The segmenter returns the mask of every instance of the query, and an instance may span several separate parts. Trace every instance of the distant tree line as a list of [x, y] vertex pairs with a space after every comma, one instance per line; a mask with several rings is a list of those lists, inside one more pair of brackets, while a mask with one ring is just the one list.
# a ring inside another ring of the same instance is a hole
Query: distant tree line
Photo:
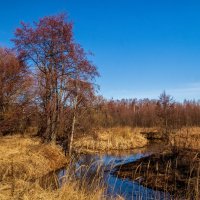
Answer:
[[169, 95], [167, 95], [164, 91], [157, 100], [155, 99], [151, 100], [147, 98], [145, 99], [133, 99], [111, 100], [107, 100], [101, 97], [98, 98], [98, 102], [96, 104], [96, 108], [94, 112], [94, 124], [96, 120], [96, 126], [110, 127], [117, 126], [145, 127], [162, 127], [170, 129], [179, 128], [185, 126], [200, 126], [200, 101], [194, 101], [184, 100], [183, 103], [177, 102]]

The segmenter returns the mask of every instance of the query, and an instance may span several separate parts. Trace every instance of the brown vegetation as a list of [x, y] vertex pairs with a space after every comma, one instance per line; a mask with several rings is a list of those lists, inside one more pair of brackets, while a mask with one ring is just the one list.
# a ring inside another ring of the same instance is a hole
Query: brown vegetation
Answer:
[[0, 139], [0, 180], [2, 180], [6, 177], [12, 174], [15, 178], [22, 178], [26, 180], [31, 180], [36, 179], [52, 171], [62, 167], [67, 163], [67, 158], [63, 154], [62, 149], [57, 146], [53, 144], [42, 144], [38, 138], [34, 138], [22, 137], [17, 135], [15, 136], [7, 136]]
[[103, 197], [103, 190], [99, 189], [96, 191], [92, 192], [88, 192], [83, 189], [79, 189], [78, 185], [75, 183], [70, 183], [57, 190], [45, 189], [41, 187], [38, 183], [30, 183], [20, 180], [15, 180], [16, 188], [15, 187], [15, 192], [11, 195], [2, 191], [6, 189], [7, 185], [0, 186], [2, 187], [1, 188], [0, 199], [5, 200], [14, 200], [18, 199], [23, 200], [39, 200], [37, 199], [44, 200], [72, 200], [92, 200], [107, 199]]
[[[16, 46], [17, 57], [12, 51], [4, 49], [0, 49], [0, 120], [0, 134], [5, 135], [17, 132], [24, 134], [30, 126], [34, 126], [38, 131], [38, 135], [46, 142], [61, 140], [65, 148], [66, 152], [72, 152], [73, 144], [84, 149], [129, 149], [145, 145], [145, 139], [139, 140], [143, 137], [140, 133], [129, 134], [130, 130], [124, 131], [128, 133], [121, 133], [120, 129], [108, 131], [100, 128], [126, 127], [127, 126], [132, 128], [139, 127], [150, 129], [156, 127], [157, 131], [153, 131], [146, 132], [149, 137], [161, 139], [172, 144], [178, 143], [177, 138], [184, 138], [179, 130], [183, 127], [200, 126], [200, 107], [199, 102], [191, 101], [184, 101], [184, 103], [175, 102], [172, 97], [164, 92], [161, 94], [158, 100], [151, 100], [147, 99], [141, 100], [132, 99], [126, 100], [112, 100], [108, 101], [100, 97], [95, 97], [95, 88], [94, 79], [98, 74], [96, 67], [87, 59], [87, 55], [81, 47], [74, 42], [72, 32], [72, 25], [63, 14], [58, 16], [46, 17], [42, 19], [32, 27], [23, 23], [21, 28], [17, 29], [14, 41]], [[99, 128], [101, 132], [82, 137], [80, 135], [88, 133]], [[198, 147], [198, 138], [195, 136], [192, 142], [192, 146]], [[76, 137], [76, 141], [72, 142], [74, 137]], [[84, 137], [86, 140], [83, 146]], [[131, 138], [132, 134], [136, 138]], [[31, 66], [32, 72], [29, 69]], [[34, 77], [32, 73], [34, 70]]]
[[200, 187], [200, 177], [199, 173], [200, 167], [200, 155], [198, 151], [184, 151], [180, 150], [176, 153], [172, 152], [165, 153], [158, 155], [152, 155], [148, 157], [140, 159], [138, 161], [125, 164], [116, 167], [114, 174], [122, 178], [128, 178], [139, 182], [143, 185], [152, 188], [156, 190], [161, 190], [167, 193], [168, 192], [174, 195], [178, 198], [185, 199], [199, 199], [200, 197], [199, 191]]
[[129, 150], [131, 149], [144, 147], [147, 143], [147, 139], [140, 133], [139, 129], [133, 129], [129, 127], [118, 127], [114, 128], [103, 128], [96, 130], [90, 134], [80, 137], [76, 138], [73, 145], [76, 150], [81, 151], [100, 151], [119, 150]]
[[187, 128], [189, 127], [183, 127], [170, 135], [170, 142], [172, 146], [172, 147], [176, 147], [180, 148], [189, 149], [200, 150], [200, 127], [193, 127]]
[[196, 150], [200, 149], [200, 127], [194, 127], [188, 128], [184, 127], [169, 133], [169, 141], [165, 141], [165, 138], [163, 138], [162, 129], [154, 127], [150, 128], [142, 128], [120, 127], [114, 127], [112, 128], [104, 128], [94, 129], [89, 133], [77, 136], [73, 144], [75, 150], [79, 152], [92, 152], [96, 151], [100, 152], [102, 151], [119, 150], [130, 150], [136, 148], [140, 148], [145, 146], [149, 143], [156, 140], [162, 143], [164, 142], [168, 147], [173, 149], [180, 148]]
[[[170, 159], [179, 152], [179, 148], [200, 151], [200, 101], [193, 101], [175, 102], [171, 96], [163, 92], [158, 100], [140, 99], [107, 100], [96, 95], [95, 78], [99, 75], [96, 67], [89, 59], [83, 48], [75, 42], [72, 29], [72, 24], [65, 15], [57, 15], [43, 18], [31, 25], [22, 23], [20, 28], [16, 29], [14, 41], [16, 52], [0, 47], [0, 137], [0, 179], [1, 183], [0, 190], [1, 198], [8, 197], [7, 193], [13, 198], [25, 198], [64, 199], [67, 191], [69, 198], [89, 199], [94, 197], [86, 195], [84, 190], [78, 191], [73, 184], [65, 187], [55, 192], [44, 190], [35, 182], [36, 179], [64, 165], [66, 161], [61, 149], [54, 144], [59, 140], [70, 156], [74, 147], [78, 151], [93, 151], [128, 150], [145, 146], [148, 139], [160, 139], [170, 146], [172, 154], [164, 156], [168, 163], [175, 162]], [[30, 127], [34, 127], [43, 142], [42, 144], [37, 138], [33, 139], [27, 138]], [[181, 173], [190, 172], [188, 166], [172, 178], [180, 179]], [[153, 157], [154, 164], [162, 160], [162, 157]], [[162, 181], [165, 166], [161, 166]], [[7, 136], [19, 133], [24, 136]], [[173, 169], [168, 166], [167, 170]], [[196, 178], [191, 175], [190, 179]]]
[[42, 144], [38, 138], [24, 138], [20, 136], [8, 136], [0, 139], [0, 182], [1, 180], [0, 189], [0, 199], [4, 200], [11, 199], [16, 199], [37, 200], [39, 199], [44, 200], [48, 199], [69, 200], [74, 199], [80, 200], [84, 200], [88, 199], [95, 200], [102, 198], [103, 193], [103, 189], [99, 189], [89, 193], [82, 188], [81, 190], [78, 186], [78, 183], [74, 182], [69, 182], [63, 187], [57, 190], [52, 190], [52, 188], [42, 188], [39, 183], [39, 178], [49, 173], [49, 172], [62, 167], [67, 163], [67, 159], [64, 156], [62, 150], [57, 146], [53, 144]]
[[66, 141], [65, 143], [70, 153], [72, 149], [71, 144], [73, 141], [75, 126], [77, 122], [76, 118], [78, 109], [87, 107], [87, 102], [93, 97], [94, 89], [94, 80], [98, 73], [96, 67], [88, 60], [87, 55], [82, 47], [74, 41], [72, 30], [72, 23], [68, 21], [66, 15], [62, 14], [61, 15], [45, 17], [34, 23], [32, 26], [28, 24], [22, 23], [20, 28], [16, 29], [14, 42], [16, 51], [19, 59], [23, 61], [23, 64], [31, 68], [35, 73], [35, 103], [37, 108], [37, 114], [41, 119], [38, 123], [38, 134], [43, 138], [45, 142], [56, 141], [58, 137], [64, 137]]
[[29, 110], [30, 112], [32, 94], [31, 93], [30, 87], [32, 84], [32, 79], [29, 71], [28, 70], [27, 66], [23, 64], [20, 60], [16, 58], [15, 54], [10, 50], [2, 48], [0, 48], [0, 135], [4, 135], [6, 134], [15, 132], [17, 130], [23, 132], [27, 125], [28, 119], [30, 115]]
[[172, 97], [164, 92], [160, 95], [159, 99], [134, 99], [111, 100], [107, 100], [99, 97], [96, 103], [95, 111], [93, 117], [94, 117], [93, 122], [96, 126], [109, 127], [123, 126], [138, 127], [147, 128], [152, 127], [156, 127], [163, 128], [163, 132], [168, 127], [167, 131], [171, 131], [173, 129], [178, 129], [182, 127], [187, 127], [200, 126], [200, 103], [197, 101], [191, 101], [185, 100], [183, 103], [175, 102]]

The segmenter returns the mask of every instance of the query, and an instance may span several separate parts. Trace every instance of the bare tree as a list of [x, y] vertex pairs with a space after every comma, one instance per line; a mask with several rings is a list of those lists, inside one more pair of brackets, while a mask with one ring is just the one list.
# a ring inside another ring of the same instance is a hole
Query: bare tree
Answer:
[[19, 128], [23, 129], [25, 124], [24, 123], [26, 116], [26, 110], [29, 105], [31, 97], [30, 92], [30, 88], [32, 84], [32, 79], [25, 64], [19, 60], [11, 50], [0, 48], [0, 132], [3, 134], [10, 133], [16, 131], [20, 131]]
[[[67, 21], [66, 15], [56, 15], [58, 16], [45, 17], [34, 23], [32, 27], [23, 23], [22, 22], [22, 27], [17, 29], [15, 35], [16, 36], [14, 40], [16, 49], [18, 52], [20, 57], [24, 59], [35, 71], [38, 82], [39, 90], [38, 95], [44, 122], [41, 130], [44, 131], [43, 136], [46, 141], [55, 141], [59, 132], [65, 132], [65, 129], [61, 130], [62, 125], [61, 122], [61, 118], [69, 105], [69, 98], [72, 92], [71, 88], [69, 86], [69, 82], [73, 80], [89, 82], [92, 84], [94, 79], [98, 74], [96, 67], [87, 59], [87, 56], [82, 47], [74, 42], [72, 31], [72, 23]], [[76, 100], [77, 96], [74, 96], [74, 100]]]

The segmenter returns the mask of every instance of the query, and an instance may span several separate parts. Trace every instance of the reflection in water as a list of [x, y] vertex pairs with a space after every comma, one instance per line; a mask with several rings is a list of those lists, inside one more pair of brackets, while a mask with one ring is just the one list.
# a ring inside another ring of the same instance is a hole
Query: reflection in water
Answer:
[[80, 181], [80, 187], [87, 186], [87, 189], [90, 190], [97, 186], [106, 188], [106, 192], [105, 196], [110, 196], [115, 197], [120, 195], [121, 196], [128, 200], [137, 199], [143, 200], [158, 199], [170, 199], [170, 195], [159, 191], [157, 191], [144, 187], [137, 182], [126, 179], [121, 179], [115, 176], [111, 173], [116, 165], [125, 163], [135, 161], [143, 157], [150, 155], [150, 153], [146, 153], [139, 150], [137, 152], [126, 152], [125, 154], [109, 155], [100, 155], [86, 154], [76, 155], [73, 160], [75, 160], [71, 164], [69, 170], [63, 169], [59, 170], [58, 173], [59, 185], [60, 187], [64, 184], [67, 179], [66, 176]]

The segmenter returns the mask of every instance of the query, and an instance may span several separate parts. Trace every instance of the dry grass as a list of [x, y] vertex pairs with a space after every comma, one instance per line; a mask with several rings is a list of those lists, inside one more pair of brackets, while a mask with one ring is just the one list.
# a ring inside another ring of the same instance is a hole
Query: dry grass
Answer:
[[[95, 200], [104, 199], [102, 196], [103, 192], [103, 188], [102, 190], [100, 189], [96, 191], [90, 192], [90, 193], [78, 188], [76, 183], [73, 183], [67, 184], [61, 188], [57, 190], [45, 189], [41, 188], [38, 183], [30, 184], [32, 183], [24, 181], [17, 179], [19, 180], [15, 180], [15, 184], [16, 184], [15, 190], [13, 194], [11, 194], [8, 192], [6, 193], [1, 191], [0, 194], [0, 199], [3, 200], [17, 200], [15, 199], [24, 200], [74, 200]], [[9, 187], [9, 185], [4, 185], [4, 187]]]
[[127, 127], [118, 127], [114, 128], [111, 128], [95, 130], [92, 134], [78, 138], [75, 139], [74, 144], [73, 144], [75, 149], [79, 151], [99, 151], [120, 150], [126, 150], [143, 147], [148, 144], [147, 143], [147, 139], [140, 133], [140, 129], [134, 129]]
[[40, 140], [36, 138], [24, 138], [20, 136], [11, 136], [7, 137], [0, 138], [0, 200], [18, 200], [16, 199], [24, 200], [52, 200], [56, 199], [61, 200], [87, 200], [85, 199], [92, 200], [103, 199], [103, 189], [98, 189], [93, 192], [89, 191], [89, 194], [86, 190], [78, 188], [78, 183], [70, 182], [58, 190], [54, 190], [50, 187], [47, 189], [41, 187], [37, 178], [41, 177], [56, 169], [63, 167], [67, 162], [66, 158], [63, 154], [61, 148], [53, 144], [41, 144]]
[[[179, 148], [184, 148], [188, 149], [199, 150], [200, 148], [200, 127], [184, 127], [182, 128], [177, 130], [173, 130], [169, 137], [171, 145], [176, 147]], [[137, 132], [140, 133], [141, 133], [147, 138], [151, 140], [157, 139], [161, 140], [165, 139], [163, 138], [162, 129], [158, 127], [153, 127], [151, 128], [137, 128]]]
[[[96, 151], [98, 152], [102, 151], [123, 150], [128, 150], [142, 147], [146, 146], [148, 139], [152, 140], [157, 139], [162, 140], [163, 138], [162, 132], [160, 128], [152, 127], [154, 128], [141, 128], [119, 127], [114, 128], [103, 128], [93, 131], [93, 133], [75, 139], [74, 144], [74, 148], [79, 151], [86, 152], [92, 152]], [[187, 148], [196, 150], [200, 150], [200, 127], [185, 127], [177, 130], [170, 134], [170, 145], [180, 148]]]
[[176, 153], [172, 152], [159, 154], [153, 154], [147, 157], [142, 158], [139, 160], [132, 162], [119, 165], [115, 167], [114, 174], [121, 178], [128, 178], [129, 180], [133, 180], [137, 181], [141, 184], [155, 190], [160, 190], [166, 193], [170, 192], [169, 193], [174, 195], [174, 199], [189, 199], [200, 200], [200, 194], [199, 192], [200, 188], [200, 155], [198, 151], [191, 151], [178, 149], [180, 150]]
[[179, 148], [186, 148], [190, 149], [199, 150], [200, 148], [200, 127], [188, 127], [190, 128], [185, 127], [177, 131], [173, 134], [170, 135], [170, 141], [173, 147], [174, 146], [175, 146]]
[[53, 170], [60, 168], [67, 163], [67, 159], [63, 154], [61, 148], [53, 144], [42, 144], [38, 138], [26, 138], [19, 136], [7, 136], [9, 137], [4, 137], [0, 139], [0, 178], [1, 180], [5, 177], [9, 176], [12, 172], [16, 178], [22, 178], [28, 180], [35, 179], [44, 175], [48, 173]]

